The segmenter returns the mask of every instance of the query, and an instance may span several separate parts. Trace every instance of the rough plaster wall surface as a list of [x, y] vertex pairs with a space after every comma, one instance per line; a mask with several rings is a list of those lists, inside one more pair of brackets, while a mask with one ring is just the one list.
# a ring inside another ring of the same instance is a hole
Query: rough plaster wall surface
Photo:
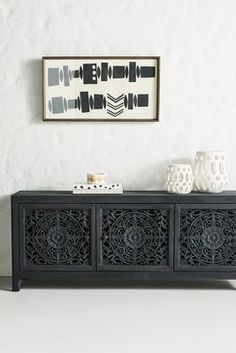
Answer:
[[[87, 171], [106, 171], [111, 179], [121, 181], [126, 189], [163, 189], [167, 163], [192, 161], [196, 150], [225, 150], [230, 170], [229, 190], [236, 188], [235, 140], [236, 122], [236, 74], [236, 27], [235, 20], [236, 2], [228, 0], [89, 0], [0, 0], [0, 96], [1, 100], [0, 123], [0, 275], [11, 274], [10, 257], [10, 194], [21, 189], [70, 189], [74, 181], [84, 180]], [[161, 67], [160, 123], [42, 123], [41, 88], [42, 82], [41, 57], [49, 55], [161, 55]]]

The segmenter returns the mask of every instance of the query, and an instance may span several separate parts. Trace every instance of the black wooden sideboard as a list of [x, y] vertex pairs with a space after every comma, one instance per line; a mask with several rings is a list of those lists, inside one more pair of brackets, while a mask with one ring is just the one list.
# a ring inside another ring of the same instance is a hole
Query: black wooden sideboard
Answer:
[[21, 284], [21, 280], [65, 278], [75, 278], [83, 280], [145, 280], [172, 279], [236, 279], [236, 192], [230, 191], [217, 194], [193, 193], [186, 195], [169, 194], [161, 191], [138, 191], [126, 192], [122, 195], [74, 195], [70, 192], [48, 191], [20, 191], [12, 195], [12, 285], [13, 291], [19, 291]]

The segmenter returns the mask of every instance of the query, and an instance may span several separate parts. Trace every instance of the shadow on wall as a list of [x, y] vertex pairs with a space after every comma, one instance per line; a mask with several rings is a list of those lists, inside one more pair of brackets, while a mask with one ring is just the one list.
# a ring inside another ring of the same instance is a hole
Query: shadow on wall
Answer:
[[25, 78], [25, 82], [27, 82], [26, 95], [25, 99], [28, 105], [28, 110], [30, 113], [31, 118], [30, 121], [32, 123], [42, 123], [43, 112], [42, 93], [42, 59], [34, 59], [30, 60], [24, 60], [22, 69]]
[[10, 201], [10, 197], [8, 196], [4, 196], [0, 198], [0, 253], [0, 276], [6, 276], [11, 274], [11, 222]]

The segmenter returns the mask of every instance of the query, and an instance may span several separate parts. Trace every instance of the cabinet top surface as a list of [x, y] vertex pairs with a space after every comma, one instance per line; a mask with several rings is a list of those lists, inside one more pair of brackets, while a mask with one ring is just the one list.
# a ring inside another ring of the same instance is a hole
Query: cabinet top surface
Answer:
[[80, 198], [93, 197], [100, 198], [98, 197], [106, 198], [117, 197], [115, 198], [132, 197], [142, 196], [155, 197], [179, 197], [185, 199], [191, 197], [200, 197], [198, 196], [205, 197], [217, 197], [236, 196], [236, 191], [224, 191], [220, 193], [206, 193], [192, 192], [188, 194], [179, 194], [169, 193], [165, 191], [155, 190], [148, 190], [126, 191], [122, 194], [73, 194], [72, 191], [60, 191], [50, 190], [46, 191], [32, 190], [33, 191], [29, 190], [25, 191], [19, 191], [13, 194], [13, 196], [23, 196], [41, 197], [39, 196], [46, 197], [56, 196], [63, 197], [67, 197]]

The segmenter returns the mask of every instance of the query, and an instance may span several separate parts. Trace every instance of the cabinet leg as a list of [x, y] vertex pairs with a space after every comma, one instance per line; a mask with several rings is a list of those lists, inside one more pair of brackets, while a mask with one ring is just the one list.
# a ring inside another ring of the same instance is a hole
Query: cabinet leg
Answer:
[[12, 291], [15, 292], [20, 291], [21, 283], [20, 279], [19, 278], [15, 278], [13, 275], [12, 280]]

